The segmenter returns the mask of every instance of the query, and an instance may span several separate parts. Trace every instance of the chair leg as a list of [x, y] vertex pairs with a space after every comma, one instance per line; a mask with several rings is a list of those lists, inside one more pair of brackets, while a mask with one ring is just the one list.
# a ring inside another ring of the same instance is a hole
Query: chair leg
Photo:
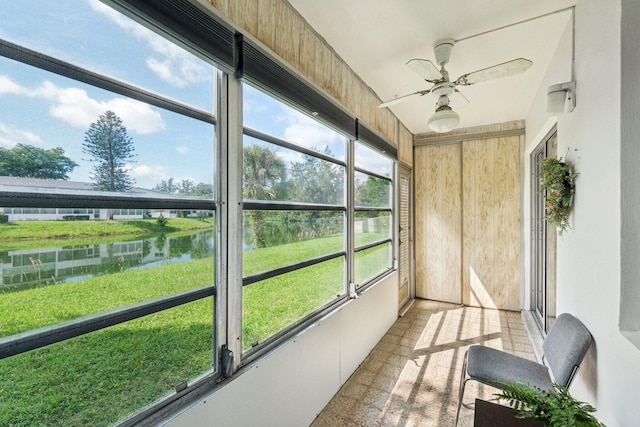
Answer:
[[464, 356], [461, 376], [459, 388], [459, 393], [458, 402], [454, 424], [454, 427], [457, 427], [459, 419], [460, 408], [462, 404], [464, 395], [464, 390], [467, 382], [466, 373], [468, 355], [468, 351], [466, 351]]

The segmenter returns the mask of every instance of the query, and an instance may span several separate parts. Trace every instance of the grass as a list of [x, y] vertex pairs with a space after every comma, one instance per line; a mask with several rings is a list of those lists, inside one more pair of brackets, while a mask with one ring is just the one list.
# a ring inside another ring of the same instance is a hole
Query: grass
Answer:
[[243, 349], [251, 348], [252, 343], [262, 341], [325, 304], [343, 292], [343, 278], [344, 262], [342, 257], [250, 285], [243, 288], [243, 326], [242, 335]]
[[[243, 325], [242, 340], [244, 349], [250, 348], [252, 344], [263, 340], [315, 310], [343, 292], [344, 274], [344, 258], [338, 258], [243, 287]], [[290, 263], [341, 250], [343, 237], [339, 235], [245, 252], [244, 259], [244, 275], [276, 268]], [[357, 253], [355, 263], [356, 283], [361, 284], [385, 270], [389, 262], [389, 244], [384, 244]], [[363, 244], [382, 239], [385, 235], [367, 234], [362, 236]]]
[[213, 226], [213, 218], [196, 219], [190, 218], [171, 218], [165, 227], [159, 225], [156, 219], [123, 220], [113, 221], [18, 221], [0, 224], [0, 241], [3, 241], [3, 246], [7, 241], [24, 240], [32, 240], [78, 238], [105, 236], [159, 233], [167, 233], [190, 230], [209, 229]]
[[77, 318], [86, 315], [110, 310], [119, 307], [176, 293], [195, 288], [207, 286], [213, 284], [213, 257], [181, 263], [175, 263], [153, 268], [125, 271], [114, 274], [97, 276], [87, 279], [16, 292], [0, 294], [0, 337], [11, 335]]
[[243, 274], [245, 276], [269, 270], [297, 262], [314, 258], [319, 256], [337, 252], [343, 250], [343, 235], [335, 235], [311, 240], [245, 251], [243, 255]]
[[[213, 362], [213, 303], [211, 297], [195, 302], [0, 361], [0, 426], [67, 426], [110, 425], [167, 394], [180, 383], [194, 378], [210, 370]], [[211, 284], [213, 280], [213, 257], [146, 269], [128, 271], [35, 289], [0, 295], [0, 335], [10, 335], [66, 321], [80, 316]]]
[[192, 379], [211, 370], [213, 358], [212, 348], [213, 336], [212, 322], [213, 310], [212, 297], [179, 307], [7, 359], [0, 361], [0, 425], [17, 427], [46, 426], [105, 426], [113, 424], [170, 392], [181, 382]]
[[[23, 354], [0, 360], [0, 426], [99, 426], [112, 424], [169, 393], [181, 382], [191, 380], [209, 371], [213, 362], [213, 299], [201, 300]], [[0, 336], [8, 336], [131, 304], [211, 284], [214, 272], [213, 257], [123, 272], [0, 295]], [[344, 258], [338, 258], [247, 286], [243, 290], [243, 348], [248, 348], [252, 343], [269, 337], [328, 302], [343, 291]], [[262, 271], [312, 257], [341, 250], [344, 238], [339, 235], [245, 252], [245, 274]], [[359, 252], [356, 259], [356, 271], [360, 277], [370, 277], [386, 268], [388, 261], [388, 246]], [[71, 229], [56, 229], [62, 235], [68, 235]], [[127, 226], [145, 231], [134, 222]], [[370, 235], [370, 241], [379, 240], [380, 236]]]

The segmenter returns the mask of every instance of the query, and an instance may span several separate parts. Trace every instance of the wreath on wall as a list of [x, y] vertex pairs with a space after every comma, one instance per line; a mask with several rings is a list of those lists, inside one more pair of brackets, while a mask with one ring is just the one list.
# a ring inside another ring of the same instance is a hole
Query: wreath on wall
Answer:
[[570, 165], [560, 159], [552, 158], [546, 158], [540, 161], [541, 172], [539, 176], [542, 191], [546, 191], [545, 215], [545, 219], [551, 224], [557, 227], [560, 234], [570, 228], [569, 221], [569, 217], [573, 203], [575, 191], [575, 178], [579, 175], [572, 171]]

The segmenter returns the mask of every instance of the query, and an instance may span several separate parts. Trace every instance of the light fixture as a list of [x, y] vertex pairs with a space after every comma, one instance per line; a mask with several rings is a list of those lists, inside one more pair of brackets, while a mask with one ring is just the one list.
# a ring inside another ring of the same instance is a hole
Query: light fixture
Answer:
[[572, 81], [564, 83], [549, 86], [547, 96], [547, 113], [552, 115], [555, 114], [564, 113], [568, 104], [568, 111], [571, 112], [576, 107], [575, 81]]
[[435, 132], [441, 133], [450, 131], [456, 127], [460, 123], [460, 118], [458, 114], [454, 111], [448, 105], [439, 107], [433, 115], [429, 118], [428, 123], [429, 128]]
[[439, 133], [448, 132], [457, 127], [460, 121], [460, 117], [449, 105], [450, 101], [449, 96], [454, 93], [454, 85], [449, 82], [443, 82], [434, 86], [431, 92], [437, 96], [438, 96], [435, 113], [429, 118], [428, 123], [429, 128], [435, 132]]

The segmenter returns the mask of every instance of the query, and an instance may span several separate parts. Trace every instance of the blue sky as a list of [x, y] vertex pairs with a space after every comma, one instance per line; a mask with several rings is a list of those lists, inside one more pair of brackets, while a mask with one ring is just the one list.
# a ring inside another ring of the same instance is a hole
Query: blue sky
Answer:
[[[151, 188], [161, 181], [172, 177], [178, 182], [183, 179], [191, 179], [195, 182], [213, 183], [213, 142], [215, 135], [213, 126], [13, 61], [0, 57], [0, 146], [8, 149], [21, 142], [43, 148], [62, 147], [70, 158], [80, 165], [71, 175], [72, 180], [89, 182], [92, 165], [81, 149], [85, 132], [106, 110], [112, 110], [121, 118], [134, 142], [137, 158], [127, 168], [139, 187]], [[7, 40], [91, 70], [135, 85], [202, 110], [214, 112], [215, 70], [212, 66], [136, 23], [96, 0], [0, 0], [0, 38]], [[244, 124], [307, 147], [322, 150], [328, 146], [336, 157], [344, 159], [344, 138], [310, 118], [252, 88], [245, 85], [244, 110]], [[361, 163], [370, 163], [364, 157], [372, 159], [364, 150], [359, 156]], [[288, 161], [298, 161], [300, 156], [289, 155]], [[282, 156], [291, 151], [283, 149]]]

